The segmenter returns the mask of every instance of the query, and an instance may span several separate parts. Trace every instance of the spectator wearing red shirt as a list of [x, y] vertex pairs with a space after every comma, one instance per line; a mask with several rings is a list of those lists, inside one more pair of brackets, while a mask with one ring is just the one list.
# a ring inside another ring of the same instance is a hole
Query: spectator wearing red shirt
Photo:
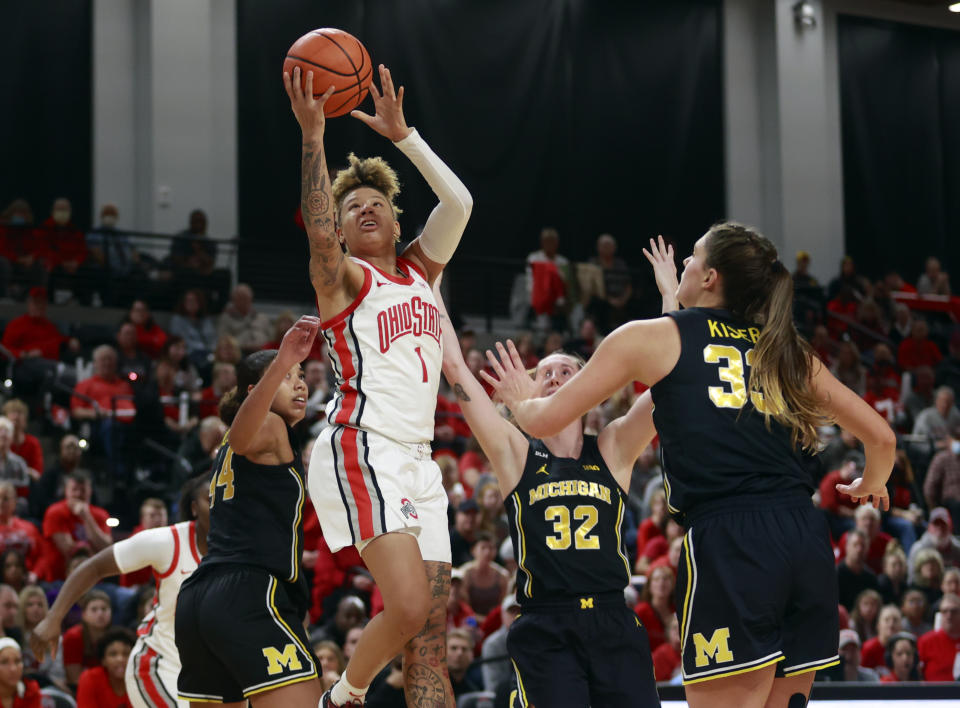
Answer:
[[347, 595], [357, 596], [362, 594], [365, 606], [370, 607], [369, 614], [373, 616], [383, 609], [382, 598], [379, 591], [355, 547], [349, 546], [333, 554], [321, 534], [315, 546], [316, 554], [313, 569], [312, 605], [310, 610], [311, 621], [315, 623], [328, 618], [336, 613], [341, 600]]
[[951, 682], [960, 679], [954, 673], [957, 654], [960, 653], [960, 596], [950, 593], [943, 596], [940, 604], [941, 628], [922, 635], [918, 641], [918, 654], [924, 667], [923, 676], [925, 681], [942, 681]]
[[635, 573], [648, 575], [654, 563], [668, 555], [673, 541], [683, 536], [683, 529], [672, 517], [665, 520], [664, 535], [653, 535], [642, 547], [638, 539], [637, 547], [638, 551], [634, 569]]
[[41, 580], [48, 580], [47, 559], [44, 540], [35, 525], [18, 517], [15, 512], [17, 499], [16, 490], [10, 482], [0, 480], [0, 553], [4, 553], [8, 550], [14, 550], [20, 553], [25, 560], [27, 570]]
[[137, 333], [137, 343], [140, 349], [152, 359], [156, 359], [160, 354], [168, 334], [156, 324], [148, 306], [143, 300], [134, 300], [125, 321], [135, 325]]
[[470, 624], [475, 626], [477, 621], [475, 613], [467, 601], [466, 592], [463, 581], [463, 570], [454, 567], [451, 571], [450, 593], [448, 597], [447, 612], [447, 629], [463, 627], [471, 620]]
[[668, 682], [679, 672], [681, 664], [679, 625], [677, 617], [674, 613], [670, 618], [667, 630], [667, 640], [654, 650], [652, 656], [655, 678], [657, 682]]
[[98, 643], [99, 665], [83, 672], [77, 690], [77, 708], [131, 708], [131, 703], [127, 694], [124, 675], [127, 663], [135, 641], [133, 633], [126, 628], [116, 627], [106, 632]]
[[897, 358], [901, 370], [910, 371], [919, 366], [928, 366], [934, 369], [943, 357], [935, 343], [928, 339], [929, 327], [926, 321], [922, 319], [915, 319], [911, 328], [911, 336], [903, 340], [899, 346]]
[[833, 538], [838, 538], [855, 526], [854, 515], [858, 506], [849, 496], [841, 494], [836, 488], [836, 484], [848, 484], [862, 473], [865, 462], [864, 454], [856, 450], [846, 453], [839, 469], [829, 472], [821, 481], [819, 486], [820, 506], [825, 511]]
[[109, 596], [101, 590], [89, 590], [79, 602], [82, 609], [81, 622], [63, 633], [62, 642], [63, 660], [68, 685], [77, 686], [82, 670], [100, 666], [101, 656], [98, 652], [98, 643], [111, 625], [112, 609]]
[[650, 498], [650, 516], [642, 521], [638, 528], [637, 545], [638, 552], [642, 552], [650, 541], [657, 537], [664, 537], [667, 523], [667, 510], [664, 490], [657, 490]]
[[42, 697], [38, 683], [31, 679], [23, 679], [23, 659], [20, 646], [13, 638], [3, 637], [0, 641], [0, 705], [7, 706], [11, 708], [43, 708]]
[[71, 221], [72, 211], [72, 206], [69, 200], [61, 197], [55, 200], [51, 212], [51, 216], [46, 219], [40, 227], [46, 231], [52, 256], [52, 265], [64, 267], [69, 272], [75, 272], [86, 258], [87, 252], [84, 233]]
[[66, 477], [64, 488], [64, 499], [50, 506], [45, 513], [43, 521], [43, 535], [53, 546], [48, 551], [51, 578], [56, 579], [65, 579], [65, 561], [72, 557], [75, 550], [81, 544], [89, 546], [94, 553], [110, 545], [112, 539], [106, 522], [110, 515], [106, 510], [90, 504], [92, 486], [89, 475], [81, 470], [76, 470]]
[[669, 549], [667, 554], [656, 559], [651, 563], [648, 572], [648, 576], [656, 568], [662, 566], [668, 566], [674, 573], [676, 577], [681, 552], [683, 545], [683, 535], [673, 539], [670, 543]]
[[675, 608], [673, 598], [673, 593], [675, 586], [675, 575], [669, 566], [661, 566], [652, 570], [641, 593], [641, 600], [634, 609], [641, 622], [646, 629], [651, 651], [655, 650], [668, 639], [666, 631], [670, 618], [675, 615]]
[[0, 215], [0, 261], [3, 272], [9, 279], [9, 284], [14, 286], [13, 295], [19, 295], [23, 289], [43, 285], [46, 281], [51, 256], [48, 246], [48, 240], [44, 231], [34, 227], [34, 216], [30, 206], [24, 199], [15, 199]]
[[[835, 297], [828, 302], [826, 308], [828, 312], [838, 315], [846, 320], [855, 320], [858, 309], [858, 302], [851, 287], [844, 285]], [[840, 340], [849, 327], [847, 322], [838, 318], [828, 318], [827, 326], [832, 338], [836, 340]]]
[[878, 675], [883, 676], [889, 671], [885, 659], [888, 644], [892, 637], [902, 631], [902, 615], [899, 608], [894, 605], [887, 605], [881, 609], [877, 623], [877, 636], [864, 641], [861, 651], [861, 666], [877, 670]]
[[72, 417], [79, 421], [88, 420], [93, 422], [92, 436], [94, 441], [107, 456], [108, 464], [115, 479], [125, 479], [125, 457], [123, 453], [126, 437], [126, 427], [133, 422], [136, 412], [133, 396], [134, 392], [128, 380], [121, 378], [118, 373], [118, 361], [116, 351], [110, 345], [101, 345], [93, 351], [93, 376], [77, 383], [70, 404]]
[[34, 436], [26, 432], [26, 428], [28, 417], [28, 406], [22, 401], [18, 399], [11, 399], [3, 405], [2, 412], [14, 425], [14, 435], [10, 450], [24, 459], [30, 469], [36, 471], [36, 476], [31, 472], [31, 477], [38, 478], [44, 469], [42, 449], [39, 440]]
[[887, 642], [885, 658], [889, 672], [882, 677], [880, 681], [885, 683], [912, 681], [920, 681], [919, 664], [917, 650], [917, 638], [908, 632], [900, 632], [893, 635]]
[[118, 422], [129, 423], [133, 421], [136, 411], [132, 398], [133, 390], [128, 381], [118, 376], [116, 351], [111, 345], [101, 345], [93, 351], [93, 376], [80, 382], [74, 388], [74, 395], [71, 399], [71, 415], [78, 420], [114, 419]]
[[68, 338], [62, 334], [53, 322], [47, 318], [47, 292], [45, 288], [37, 287], [30, 290], [27, 299], [27, 312], [9, 322], [3, 332], [2, 344], [21, 360], [37, 358], [41, 358], [55, 361], [59, 359], [61, 346], [68, 343], [72, 351], [79, 351], [79, 342]]
[[[867, 539], [867, 549], [866, 564], [874, 573], [879, 574], [883, 572], [883, 558], [890, 544], [894, 540], [892, 536], [880, 530], [881, 520], [880, 512], [872, 506], [858, 506], [855, 512], [855, 527], [864, 533]], [[840, 538], [838, 561], [844, 559], [847, 536], [846, 533]]]

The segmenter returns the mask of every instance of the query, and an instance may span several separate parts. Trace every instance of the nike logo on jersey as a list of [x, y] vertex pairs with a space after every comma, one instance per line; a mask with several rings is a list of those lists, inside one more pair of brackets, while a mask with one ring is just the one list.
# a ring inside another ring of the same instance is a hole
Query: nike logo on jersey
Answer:
[[543, 474], [549, 476], [549, 472], [546, 469], [546, 465], [544, 464], [537, 470], [535, 474], [540, 475], [538, 474]]

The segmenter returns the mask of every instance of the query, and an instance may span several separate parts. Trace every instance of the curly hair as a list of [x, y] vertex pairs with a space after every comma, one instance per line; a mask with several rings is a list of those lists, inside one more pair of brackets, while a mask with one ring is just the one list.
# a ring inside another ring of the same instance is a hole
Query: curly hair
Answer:
[[395, 219], [402, 211], [396, 204], [396, 199], [400, 192], [400, 184], [396, 171], [381, 157], [371, 157], [360, 160], [352, 151], [348, 156], [349, 167], [338, 172], [331, 186], [332, 196], [336, 205], [336, 212], [338, 220], [343, 202], [349, 193], [360, 187], [367, 187], [372, 188], [382, 193], [390, 203]]

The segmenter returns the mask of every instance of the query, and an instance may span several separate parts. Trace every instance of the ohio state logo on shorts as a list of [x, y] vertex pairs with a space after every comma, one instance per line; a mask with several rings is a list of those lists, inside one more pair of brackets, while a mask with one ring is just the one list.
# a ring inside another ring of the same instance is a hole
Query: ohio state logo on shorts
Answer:
[[401, 501], [402, 505], [400, 510], [403, 514], [405, 518], [411, 518], [418, 519], [418, 515], [414, 506], [410, 500], [406, 498], [402, 498]]

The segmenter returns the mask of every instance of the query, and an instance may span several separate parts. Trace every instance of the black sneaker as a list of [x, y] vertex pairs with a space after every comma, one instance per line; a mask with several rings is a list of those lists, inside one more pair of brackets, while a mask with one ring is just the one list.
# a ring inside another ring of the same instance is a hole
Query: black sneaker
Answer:
[[363, 708], [364, 704], [362, 700], [355, 700], [345, 704], [336, 704], [331, 700], [332, 688], [326, 691], [322, 696], [320, 702], [320, 708]]

